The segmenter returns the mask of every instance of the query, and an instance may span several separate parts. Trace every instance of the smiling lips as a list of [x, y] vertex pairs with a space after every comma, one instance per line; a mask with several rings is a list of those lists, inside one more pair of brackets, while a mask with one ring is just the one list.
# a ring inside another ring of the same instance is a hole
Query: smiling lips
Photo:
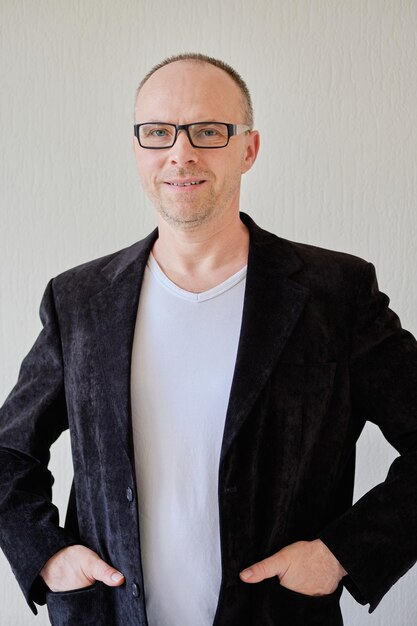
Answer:
[[196, 186], [200, 185], [206, 181], [204, 180], [186, 180], [184, 181], [166, 181], [166, 184], [172, 187], [180, 187], [178, 188]]

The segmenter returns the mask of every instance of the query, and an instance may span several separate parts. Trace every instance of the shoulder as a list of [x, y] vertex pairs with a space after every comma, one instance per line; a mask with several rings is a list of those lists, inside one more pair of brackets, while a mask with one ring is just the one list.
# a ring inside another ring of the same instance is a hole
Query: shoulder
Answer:
[[105, 282], [104, 277], [102, 273], [104, 268], [110, 263], [131, 248], [138, 244], [114, 252], [95, 259], [84, 262], [61, 273], [54, 277], [52, 281], [54, 292], [59, 293], [65, 291], [66, 289], [87, 291], [99, 286]]
[[292, 278], [296, 281], [308, 287], [312, 291], [322, 296], [326, 293], [331, 298], [338, 298], [342, 301], [356, 299], [358, 293], [364, 284], [375, 280], [375, 270], [373, 264], [358, 256], [342, 251], [333, 250], [299, 242], [287, 241], [302, 263], [300, 269]]
[[342, 251], [320, 247], [314, 245], [286, 240], [288, 244], [292, 247], [294, 251], [303, 262], [304, 266], [309, 269], [315, 271], [333, 270], [337, 272], [340, 271], [362, 272], [365, 267], [369, 265], [368, 261], [356, 255]]
[[131, 245], [106, 255], [75, 266], [57, 275], [51, 280], [52, 290], [56, 301], [79, 301], [87, 298], [103, 289], [111, 283], [113, 279], [120, 275], [135, 263], [146, 262], [148, 256], [157, 234], [154, 230], [149, 236]]
[[285, 239], [256, 225], [246, 214], [243, 219], [250, 230], [253, 255], [265, 264], [269, 265], [274, 271], [290, 276], [297, 282], [312, 285], [316, 283], [335, 287], [354, 283], [357, 284], [362, 274], [373, 268], [372, 264], [359, 256], [346, 252]]

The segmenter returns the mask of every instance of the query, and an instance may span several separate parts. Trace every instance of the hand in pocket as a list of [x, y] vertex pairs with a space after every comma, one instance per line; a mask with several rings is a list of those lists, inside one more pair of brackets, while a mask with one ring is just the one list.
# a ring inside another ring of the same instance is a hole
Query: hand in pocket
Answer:
[[117, 586], [124, 583], [124, 576], [113, 567], [101, 559], [95, 552], [84, 546], [80, 545], [74, 545], [62, 549], [50, 558], [42, 569], [40, 575], [48, 587], [53, 592], [62, 592], [89, 587], [97, 581], [100, 581], [109, 586]]

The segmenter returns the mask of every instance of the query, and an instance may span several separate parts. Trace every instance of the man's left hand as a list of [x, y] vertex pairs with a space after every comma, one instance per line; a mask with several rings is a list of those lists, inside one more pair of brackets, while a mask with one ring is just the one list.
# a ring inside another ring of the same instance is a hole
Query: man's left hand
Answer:
[[281, 585], [296, 592], [307, 595], [318, 596], [329, 594], [336, 590], [341, 579], [347, 573], [333, 554], [321, 540], [317, 539], [313, 541], [301, 541], [288, 545], [273, 555], [251, 566], [240, 573], [241, 580], [247, 583], [257, 583], [274, 576], [278, 577]]

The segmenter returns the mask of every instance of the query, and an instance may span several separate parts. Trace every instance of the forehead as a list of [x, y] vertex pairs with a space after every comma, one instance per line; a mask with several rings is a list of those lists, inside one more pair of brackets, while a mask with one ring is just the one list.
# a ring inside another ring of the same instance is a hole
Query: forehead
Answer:
[[207, 121], [212, 120], [236, 123], [243, 122], [243, 116], [242, 95], [239, 88], [233, 80], [224, 70], [207, 63], [188, 61], [176, 61], [161, 68], [154, 73], [143, 86], [138, 96], [135, 108], [136, 121], [163, 121], [182, 124], [197, 121]]

